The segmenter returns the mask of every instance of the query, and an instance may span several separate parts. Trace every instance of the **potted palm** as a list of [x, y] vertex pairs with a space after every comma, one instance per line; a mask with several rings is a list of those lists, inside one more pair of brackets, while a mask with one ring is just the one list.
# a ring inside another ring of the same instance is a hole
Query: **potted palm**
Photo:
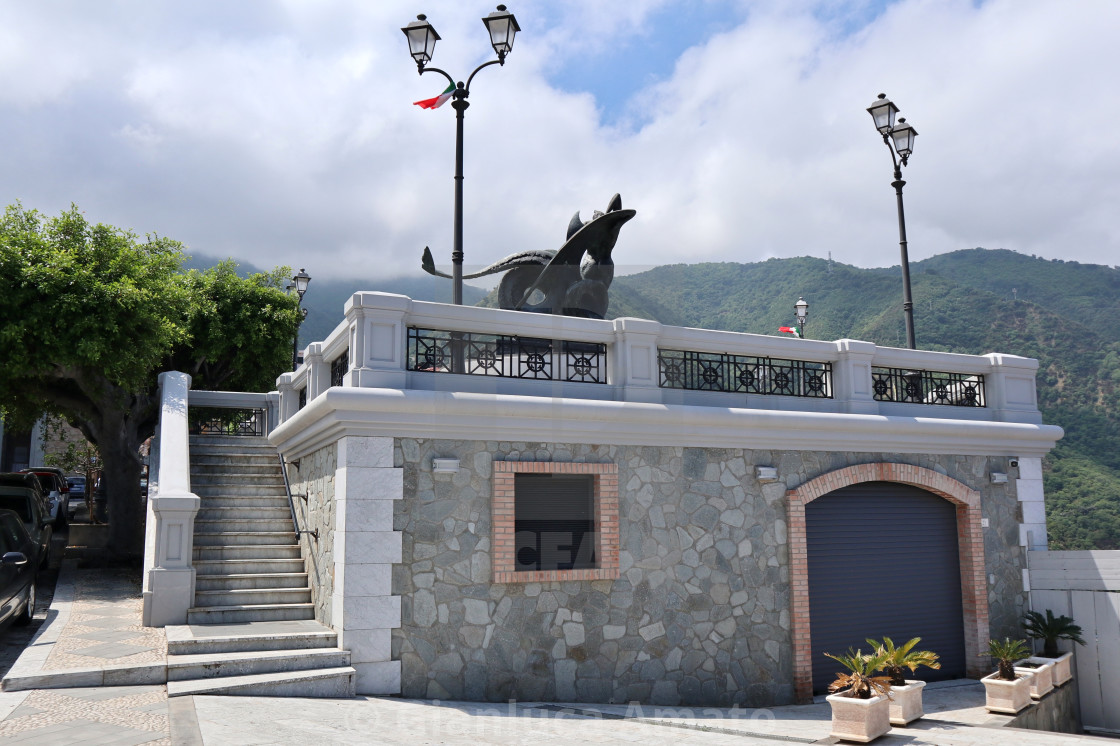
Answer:
[[873, 675], [884, 666], [885, 654], [876, 651], [870, 654], [849, 650], [846, 655], [824, 654], [840, 663], [847, 670], [837, 673], [837, 679], [829, 687], [830, 695], [826, 697], [832, 708], [832, 736], [840, 739], [866, 743], [890, 731], [889, 701], [891, 686], [889, 677]]
[[1028, 706], [1031, 702], [1030, 689], [1034, 674], [1026, 669], [1015, 669], [1014, 662], [1026, 656], [1029, 650], [1026, 641], [1006, 638], [1002, 641], [993, 639], [989, 641], [989, 655], [997, 660], [998, 668], [996, 672], [985, 677], [981, 680], [984, 684], [986, 692], [986, 708], [991, 712], [1015, 714]]
[[889, 709], [891, 725], [904, 726], [923, 716], [922, 691], [927, 682], [916, 680], [905, 679], [906, 669], [914, 673], [919, 666], [925, 666], [935, 669], [939, 669], [938, 655], [930, 651], [917, 651], [913, 649], [921, 640], [917, 636], [898, 648], [891, 639], [885, 636], [881, 642], [871, 639], [866, 640], [878, 652], [885, 656], [882, 671], [890, 678], [891, 692]]
[[1085, 646], [1085, 641], [1081, 636], [1082, 628], [1070, 617], [1063, 615], [1055, 617], [1051, 609], [1047, 609], [1044, 615], [1036, 611], [1028, 611], [1024, 617], [1023, 626], [1029, 638], [1043, 640], [1043, 649], [1038, 657], [1054, 661], [1053, 674], [1053, 682], [1055, 686], [1060, 686], [1072, 678], [1071, 664], [1072, 652], [1061, 653], [1058, 648], [1058, 640], [1067, 640]]

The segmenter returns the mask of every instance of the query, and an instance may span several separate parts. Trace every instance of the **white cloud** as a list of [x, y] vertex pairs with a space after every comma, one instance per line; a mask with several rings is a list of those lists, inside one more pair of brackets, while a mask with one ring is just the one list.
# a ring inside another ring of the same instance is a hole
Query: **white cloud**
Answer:
[[[874, 7], [865, 3], [746, 3], [745, 21], [684, 52], [670, 76], [633, 95], [619, 126], [605, 125], [593, 93], [556, 91], [547, 77], [573, 59], [628, 41], [635, 51], [673, 9], [668, 0], [622, 3], [511, 4], [524, 29], [507, 64], [478, 74], [466, 114], [465, 246], [468, 264], [480, 266], [518, 249], [559, 247], [572, 211], [602, 209], [615, 190], [639, 215], [624, 231], [614, 258], [622, 266], [683, 261], [757, 261], [770, 256], [819, 255], [869, 267], [897, 263], [897, 233], [890, 159], [863, 109], [885, 90], [922, 133], [905, 176], [911, 258], [980, 245], [1113, 265], [1119, 252], [1120, 150], [1110, 128], [1120, 114], [1120, 94], [1110, 78], [1119, 65], [1120, 4], [1102, 0], [1069, 5], [1036, 0], [900, 0], [860, 30], [850, 26]], [[11, 166], [0, 172], [2, 198], [55, 213], [74, 200], [94, 219], [180, 238], [200, 253], [235, 256], [257, 264], [305, 266], [314, 276], [388, 276], [418, 270], [420, 248], [429, 244], [442, 264], [450, 252], [455, 121], [450, 106], [428, 113], [410, 104], [445, 87], [438, 74], [417, 75], [399, 28], [424, 10], [443, 36], [434, 63], [459, 77], [490, 57], [481, 17], [491, 8], [454, 2], [199, 2], [184, 6], [129, 2], [5, 2], [0, 44], [0, 129]]]

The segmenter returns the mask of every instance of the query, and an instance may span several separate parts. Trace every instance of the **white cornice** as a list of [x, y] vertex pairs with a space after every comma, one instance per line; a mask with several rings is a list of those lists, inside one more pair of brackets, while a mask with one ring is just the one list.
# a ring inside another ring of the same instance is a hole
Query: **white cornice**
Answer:
[[1058, 426], [913, 417], [764, 410], [437, 391], [331, 387], [270, 434], [270, 440], [289, 457], [299, 457], [349, 435], [452, 439], [787, 450], [884, 452], [1036, 457], [1047, 453], [1064, 432]]

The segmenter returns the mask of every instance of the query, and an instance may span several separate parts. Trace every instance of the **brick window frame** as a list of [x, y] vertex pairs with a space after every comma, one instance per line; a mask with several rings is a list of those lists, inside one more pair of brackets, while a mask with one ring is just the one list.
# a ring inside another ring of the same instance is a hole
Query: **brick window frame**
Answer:
[[[492, 466], [492, 582], [500, 583], [601, 580], [612, 580], [619, 578], [619, 509], [618, 466], [612, 463], [585, 463], [518, 461], [493, 461]], [[515, 480], [518, 473], [542, 474], [593, 475], [594, 518], [597, 537], [596, 557], [598, 567], [585, 569], [522, 571], [515, 570]]]
[[952, 478], [926, 468], [905, 464], [880, 462], [851, 466], [822, 475], [788, 491], [788, 536], [790, 556], [791, 618], [795, 693], [799, 703], [811, 702], [813, 697], [806, 523], [805, 505], [813, 500], [847, 486], [871, 481], [894, 482], [917, 487], [950, 501], [956, 509], [959, 561], [961, 576], [966, 674], [977, 679], [990, 672], [980, 657], [990, 636], [988, 597], [980, 496], [979, 492]]

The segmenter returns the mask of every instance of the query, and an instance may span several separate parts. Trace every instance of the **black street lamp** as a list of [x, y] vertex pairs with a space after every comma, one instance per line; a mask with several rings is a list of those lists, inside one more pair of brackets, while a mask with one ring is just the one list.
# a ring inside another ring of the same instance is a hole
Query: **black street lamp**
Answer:
[[297, 274], [293, 276], [286, 288], [289, 293], [294, 292], [298, 295], [297, 306], [300, 312], [300, 317], [295, 336], [293, 340], [292, 369], [293, 371], [297, 370], [299, 354], [298, 345], [298, 329], [307, 315], [307, 309], [301, 307], [302, 299], [306, 291], [311, 278], [302, 267]]
[[453, 304], [462, 305], [462, 270], [464, 257], [462, 243], [463, 123], [464, 113], [467, 108], [471, 81], [480, 70], [494, 64], [504, 65], [505, 58], [511, 51], [515, 36], [520, 29], [514, 15], [506, 10], [506, 5], [498, 5], [497, 10], [482, 19], [491, 37], [491, 44], [499, 58], [482, 64], [471, 73], [465, 84], [461, 81], [456, 83], [450, 75], [443, 70], [425, 66], [432, 60], [435, 43], [441, 38], [422, 13], [417, 19], [402, 29], [408, 40], [411, 55], [416, 62], [420, 75], [430, 71], [442, 74], [455, 89], [451, 94], [453, 107], [456, 111], [455, 193], [454, 203], [452, 264], [453, 268]]
[[904, 311], [908, 345], [910, 349], [916, 349], [913, 315], [913, 305], [911, 293], [902, 189], [906, 182], [902, 180], [901, 167], [907, 165], [908, 159], [912, 152], [917, 132], [904, 118], [899, 118], [895, 124], [895, 117], [899, 110], [882, 92], [878, 98], [867, 110], [872, 115], [875, 127], [881, 135], [891, 155], [894, 168], [894, 180], [892, 184], [896, 193], [900, 240], [901, 260], [904, 288]]
[[804, 299], [805, 298], [799, 296], [799, 300], [794, 306], [797, 320], [799, 337], [803, 339], [805, 338], [804, 331], [804, 327], [806, 323], [809, 305]]

